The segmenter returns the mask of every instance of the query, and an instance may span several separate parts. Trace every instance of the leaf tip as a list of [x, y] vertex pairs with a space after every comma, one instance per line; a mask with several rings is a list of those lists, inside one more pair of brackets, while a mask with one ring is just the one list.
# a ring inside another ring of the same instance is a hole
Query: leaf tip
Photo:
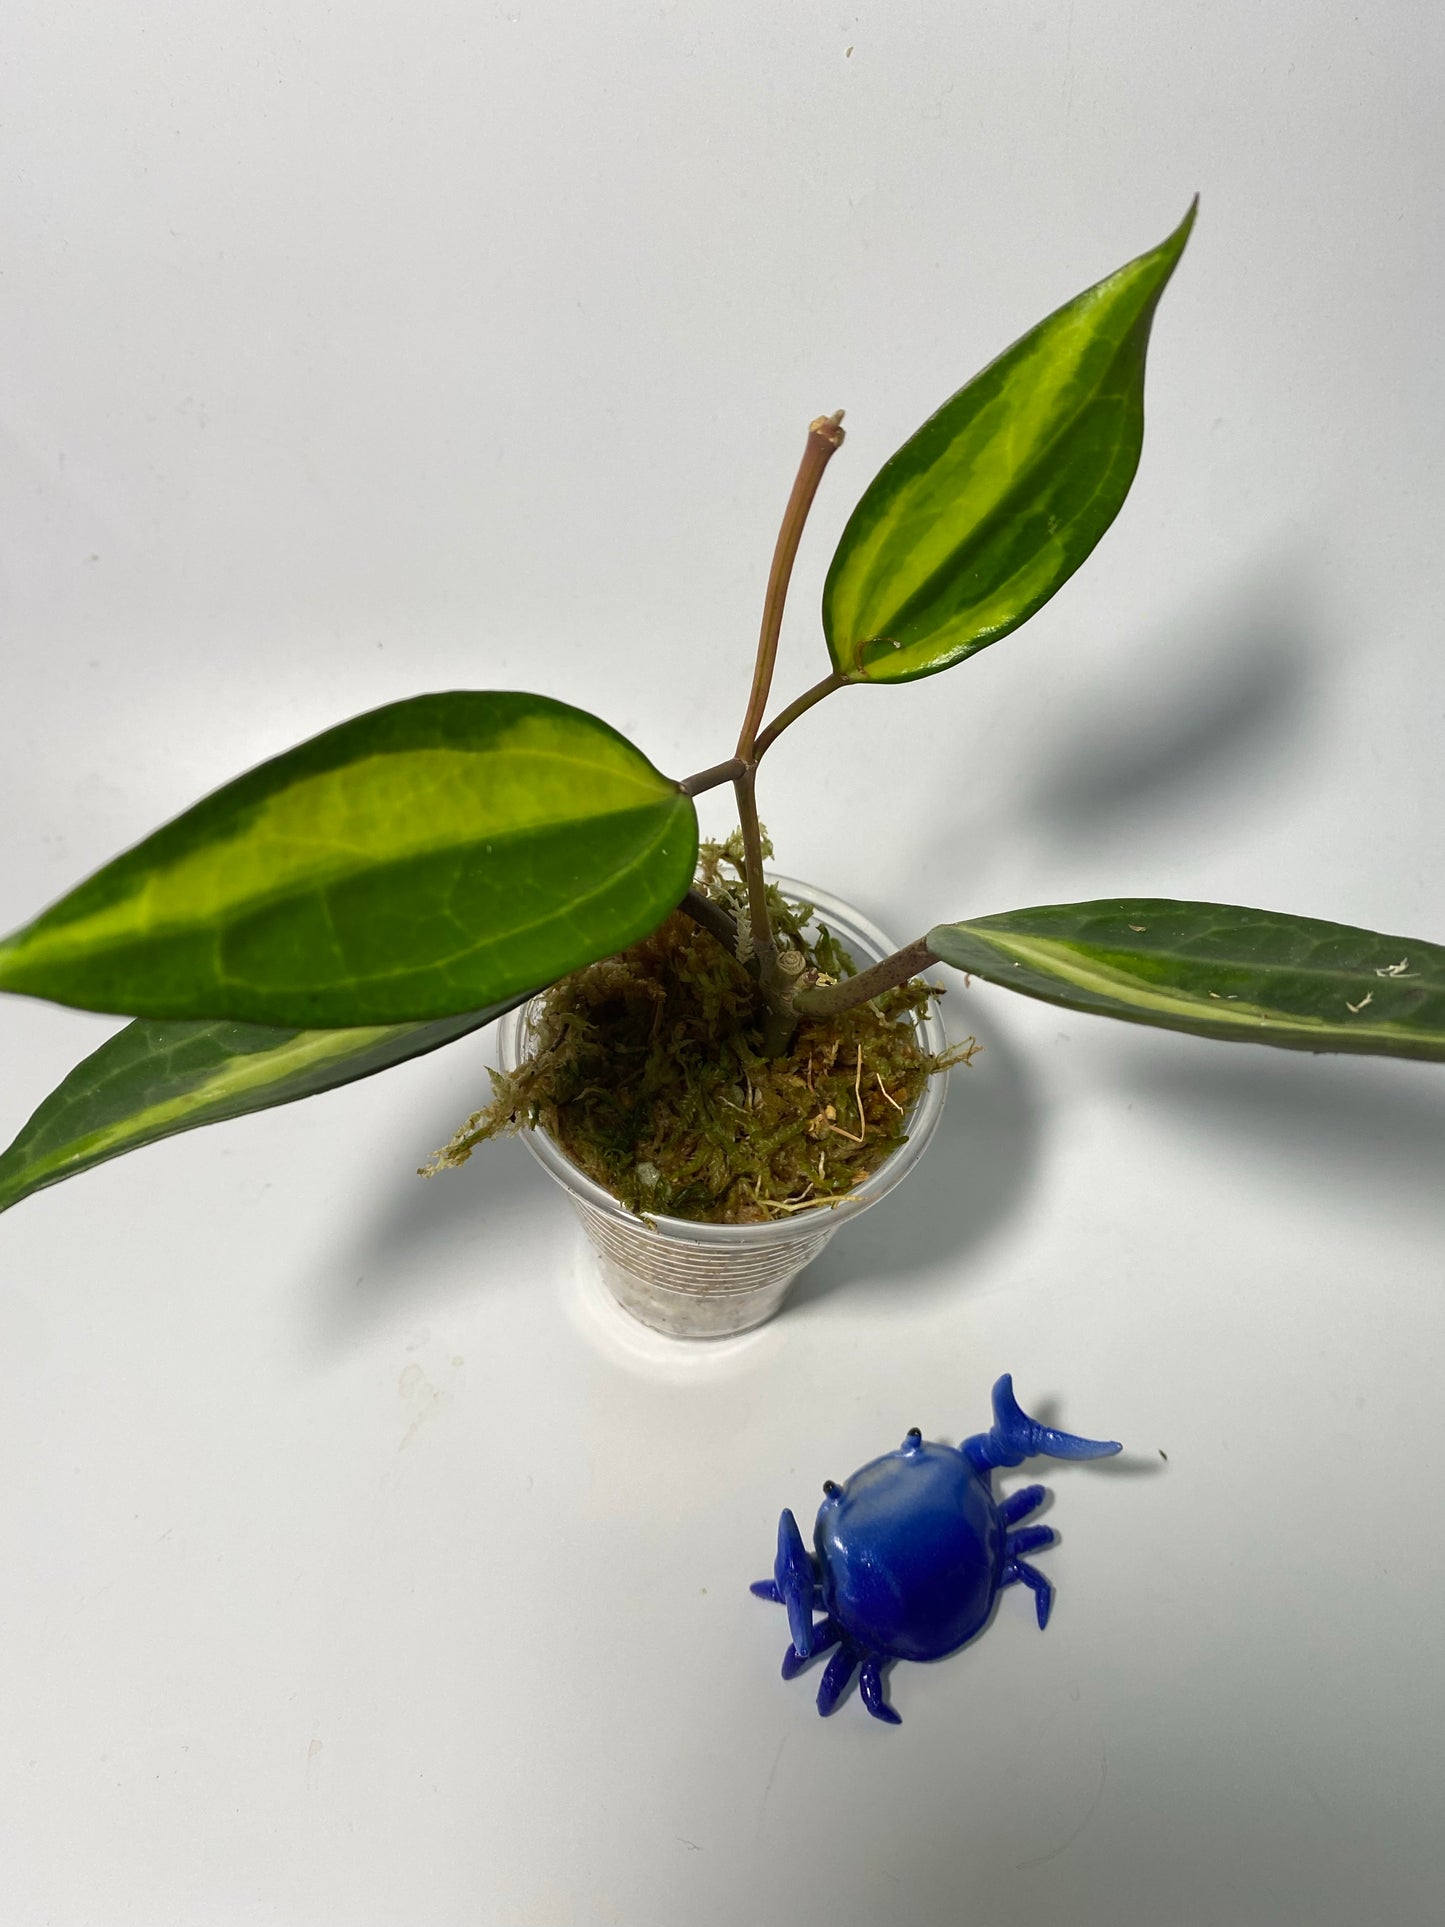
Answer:
[[1201, 195], [1196, 191], [1182, 219], [1159, 246], [1151, 251], [1156, 258], [1167, 263], [1167, 273], [1171, 273], [1182, 254], [1196, 222]]

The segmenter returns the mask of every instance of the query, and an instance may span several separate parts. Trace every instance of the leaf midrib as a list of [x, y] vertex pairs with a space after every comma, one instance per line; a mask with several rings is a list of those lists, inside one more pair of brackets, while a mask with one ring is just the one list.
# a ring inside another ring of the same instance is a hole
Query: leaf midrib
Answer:
[[[903, 601], [890, 619], [890, 627], [902, 631], [934, 602], [958, 574], [964, 552], [981, 546], [1003, 522], [1016, 514], [1015, 500], [1092, 408], [1106, 398], [1107, 388], [1103, 381], [1067, 417], [1062, 426], [1043, 443], [1036, 444], [1037, 454], [1021, 469], [1016, 470], [1009, 486], [919, 585]], [[874, 643], [891, 641], [892, 637], [881, 635], [859, 637], [847, 646], [861, 667], [861, 651]], [[1104, 477], [1114, 472], [1107, 465], [1086, 499], [1066, 526], [1072, 526], [1101, 492]], [[1020, 567], [988, 588], [990, 598], [999, 595], [1025, 570]], [[1106, 374], [1112, 376], [1133, 331], [1132, 327], [1121, 340], [1107, 365]], [[998, 639], [1026, 620], [1031, 609], [997, 628], [988, 639]], [[966, 619], [966, 608], [953, 619]]]
[[[649, 843], [621, 868], [610, 869], [590, 890], [570, 898], [565, 906], [506, 927], [460, 945], [449, 952], [432, 956], [422, 965], [399, 966], [388, 970], [353, 971], [334, 981], [344, 988], [382, 985], [420, 975], [445, 974], [452, 964], [525, 937], [528, 932], [574, 921], [578, 911], [596, 900], [608, 896], [649, 860], [679, 821], [679, 811], [669, 805], [666, 817]], [[218, 958], [215, 966], [217, 982], [245, 992], [256, 987], [249, 980], [223, 971]], [[621, 816], [633, 816], [640, 811], [622, 811], [587, 819], [589, 823], [603, 823]], [[284, 895], [272, 901], [284, 906], [291, 899]], [[429, 1022], [437, 1019], [422, 1018], [408, 1021]], [[291, 989], [311, 988], [292, 984]]]
[[[662, 809], [672, 822], [677, 795], [664, 791], [634, 806], [571, 818], [563, 814], [522, 826], [454, 835], [441, 834], [436, 841], [381, 860], [357, 855], [336, 858], [330, 867], [320, 866], [303, 874], [282, 878], [225, 904], [212, 929], [221, 932], [241, 920], [312, 898], [322, 898], [329, 889], [389, 865], [438, 860], [499, 845], [511, 847], [572, 822], [594, 828]], [[144, 893], [144, 887], [131, 898], [118, 899], [100, 912], [85, 911], [54, 925], [41, 924], [0, 945], [0, 958], [42, 950], [52, 962], [76, 954], [83, 957], [93, 948], [84, 935], [96, 916], [115, 911]], [[117, 953], [167, 941], [174, 932], [188, 929], [183, 904], [113, 941], [108, 947]], [[199, 840], [184, 853], [189, 859], [205, 851], [205, 842]], [[158, 880], [163, 885], [167, 874], [161, 871]], [[152, 879], [141, 877], [142, 887]]]
[[[1063, 940], [1036, 940], [991, 932], [967, 925], [970, 932], [998, 950], [1038, 969], [1042, 975], [1067, 982], [1128, 1007], [1157, 1009], [1184, 1016], [1207, 1015], [1212, 1022], [1249, 1029], [1256, 1024], [1305, 1035], [1323, 1031], [1388, 1033], [1429, 1042], [1438, 1040], [1438, 1031], [1417, 1029], [1404, 1020], [1359, 1012], [1357, 1019], [1302, 1016], [1231, 997], [1216, 999], [1170, 986], [1165, 990], [1102, 964]], [[1271, 966], [1342, 989], [1358, 987], [1361, 978], [1319, 967], [1291, 963]], [[1207, 967], [1210, 960], [1152, 946], [1146, 954], [1196, 968]], [[1220, 959], [1221, 968], [1249, 970], [1249, 963]], [[1125, 996], [1110, 986], [1122, 984], [1133, 994]], [[1074, 968], [1065, 967], [1065, 958], [1077, 960]]]

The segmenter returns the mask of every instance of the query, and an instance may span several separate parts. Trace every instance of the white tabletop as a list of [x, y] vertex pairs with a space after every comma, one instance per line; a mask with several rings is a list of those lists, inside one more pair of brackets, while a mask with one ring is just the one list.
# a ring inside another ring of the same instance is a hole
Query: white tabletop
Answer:
[[[484, 1094], [487, 1036], [320, 1100], [177, 1139], [44, 1193], [0, 1220], [0, 1916], [20, 1927], [428, 1922], [428, 1927], [877, 1927], [1400, 1927], [1441, 1917], [1445, 1072], [1251, 1051], [1083, 1020], [955, 981], [949, 1023], [983, 1042], [921, 1170], [830, 1249], [773, 1326], [714, 1348], [671, 1348], [607, 1314], [564, 1203], [519, 1144], [424, 1187], [411, 1172]], [[596, 710], [678, 776], [732, 749], [775, 526], [809, 418], [845, 405], [849, 430], [806, 539], [777, 688], [786, 697], [823, 673], [817, 590], [846, 513], [882, 460], [957, 385], [1053, 306], [1166, 234], [1199, 189], [1200, 224], [1157, 318], [1140, 479], [1099, 553], [1030, 627], [941, 680], [841, 695], [804, 720], [764, 766], [760, 800], [784, 869], [847, 895], [901, 940], [968, 913], [1126, 893], [1257, 903], [1445, 941], [1440, 14], [1421, 6], [1215, 0], [1209, 6], [698, 3], [176, 6], [12, 0], [4, 30], [0, 412], [0, 928], [9, 928], [209, 787], [349, 714], [426, 689], [532, 688]], [[1018, 1593], [966, 1653], [892, 1675], [897, 1732], [778, 1680], [783, 1616], [745, 1590], [769, 1568], [776, 1518], [918, 1426], [953, 1441], [986, 1422], [989, 1383], [1008, 1368], [1025, 1404], [1128, 1445], [1116, 1466], [1048, 1468], [1058, 1604], [1043, 1637]], [[0, 1001], [0, 1142], [113, 1023], [12, 998]]]

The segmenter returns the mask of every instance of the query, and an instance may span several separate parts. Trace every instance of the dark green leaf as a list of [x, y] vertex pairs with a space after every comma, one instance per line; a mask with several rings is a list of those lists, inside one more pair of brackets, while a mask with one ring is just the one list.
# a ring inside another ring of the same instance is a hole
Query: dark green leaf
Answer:
[[1171, 237], [1049, 316], [950, 399], [883, 467], [852, 514], [829, 571], [823, 601], [824, 630], [835, 666], [849, 681], [902, 682], [945, 669], [1015, 629], [1053, 595], [1088, 556], [1121, 508], [1137, 467], [1142, 440], [1145, 357], [1154, 308], [1184, 248], [1195, 215], [1193, 206]]
[[365, 1077], [435, 1049], [477, 1029], [523, 1000], [524, 994], [485, 1009], [434, 1022], [385, 1027], [296, 1031], [231, 1022], [133, 1022], [81, 1063], [42, 1104], [0, 1158], [0, 1209], [102, 1162], [172, 1134], [300, 1099]]
[[697, 831], [694, 804], [611, 727], [570, 706], [526, 694], [458, 692], [403, 701], [338, 726], [232, 782], [110, 864], [0, 947], [0, 988], [133, 1016], [235, 1020], [310, 1028], [400, 1023], [463, 1014], [534, 988], [647, 935], [680, 900], [692, 879]]
[[1389, 936], [1330, 922], [1232, 906], [1147, 899], [1037, 907], [936, 927], [925, 940], [936, 956], [958, 969], [1054, 1004], [1209, 1037], [1309, 1050], [1445, 1060], [1445, 948], [1416, 939]]

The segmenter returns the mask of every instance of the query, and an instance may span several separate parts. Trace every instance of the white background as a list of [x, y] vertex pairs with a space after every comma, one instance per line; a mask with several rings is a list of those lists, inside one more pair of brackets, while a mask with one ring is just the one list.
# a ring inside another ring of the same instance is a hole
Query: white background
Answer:
[[[314, 1102], [179, 1139], [45, 1193], [0, 1222], [0, 1915], [8, 1922], [705, 1927], [1178, 1927], [1435, 1922], [1442, 1908], [1442, 1158], [1445, 1086], [1439, 1067], [1301, 1058], [1136, 1032], [957, 985], [949, 1021], [985, 1044], [916, 1177], [828, 1252], [772, 1327], [712, 1352], [633, 1342], [590, 1299], [579, 1231], [521, 1145], [425, 1188], [410, 1173], [480, 1097], [487, 1037]], [[823, 672], [817, 590], [845, 515], [880, 462], [953, 388], [1047, 311], [1203, 209], [1154, 331], [1146, 454], [1131, 500], [1092, 561], [1026, 630], [944, 679], [839, 696], [802, 722], [766, 765], [761, 800], [785, 869], [849, 896], [903, 941], [937, 920], [1031, 903], [1148, 892], [1263, 904], [1443, 941], [1440, 12], [1424, 5], [1291, 0], [636, 4], [11, 0], [0, 35], [0, 591], [0, 927], [9, 928], [206, 789], [348, 714], [423, 690], [516, 685], [595, 708], [677, 775], [730, 752], [777, 518], [810, 416], [846, 405], [849, 428], [807, 537], [779, 677], [786, 697]], [[919, 1426], [951, 1440], [982, 1424], [999, 1370], [1064, 1423], [1126, 1440], [1125, 1464], [1053, 1470], [1057, 1613], [1042, 1639], [1016, 1593], [975, 1648], [892, 1677], [899, 1732], [777, 1680], [783, 1617], [745, 1592], [769, 1564], [776, 1516]], [[109, 1028], [109, 1021], [7, 998], [0, 1006], [0, 1140]]]

